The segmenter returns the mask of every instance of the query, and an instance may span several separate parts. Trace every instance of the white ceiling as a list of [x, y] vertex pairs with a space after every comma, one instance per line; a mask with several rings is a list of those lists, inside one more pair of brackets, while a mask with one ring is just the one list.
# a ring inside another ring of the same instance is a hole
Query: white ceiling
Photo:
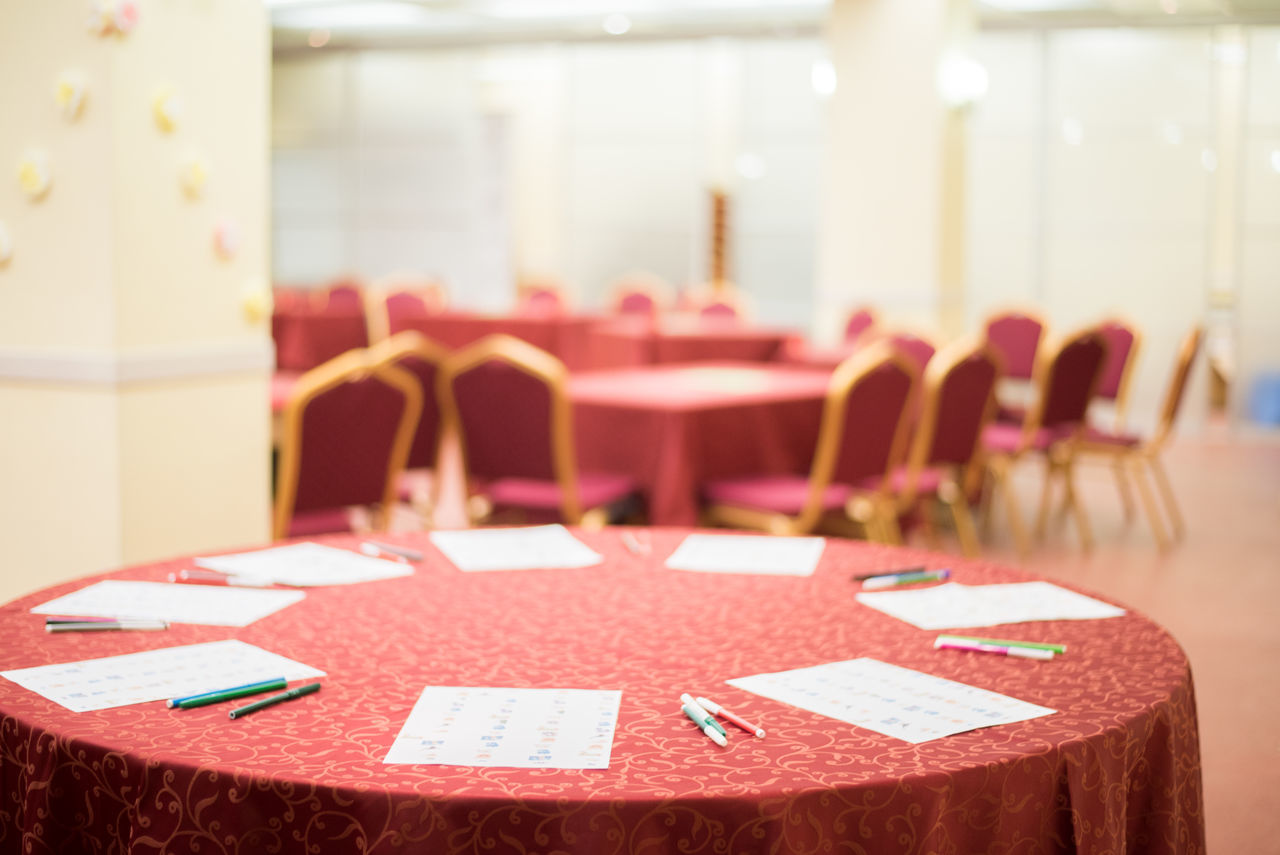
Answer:
[[[652, 38], [724, 34], [789, 34], [818, 31], [832, 0], [264, 0], [270, 11], [276, 49], [305, 46], [315, 32], [331, 47], [358, 45], [437, 45], [481, 42], [621, 38]], [[1167, 25], [1244, 22], [1280, 23], [1280, 0], [975, 0], [975, 8], [984, 26]]]

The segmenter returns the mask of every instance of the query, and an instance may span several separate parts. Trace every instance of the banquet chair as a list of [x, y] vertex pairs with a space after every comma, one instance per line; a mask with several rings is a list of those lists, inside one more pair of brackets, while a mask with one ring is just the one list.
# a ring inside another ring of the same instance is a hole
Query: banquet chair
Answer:
[[847, 358], [834, 369], [827, 388], [815, 450], [808, 475], [767, 475], [714, 480], [703, 485], [704, 515], [708, 523], [759, 530], [778, 535], [805, 535], [827, 522], [857, 521], [870, 539], [891, 543], [899, 540], [889, 478], [902, 461], [906, 448], [906, 421], [903, 417], [919, 375], [914, 363], [885, 344], [875, 344]]
[[628, 273], [616, 281], [612, 287], [611, 306], [614, 313], [620, 315], [655, 317], [665, 311], [672, 301], [672, 288], [666, 281], [654, 274], [643, 272]]
[[423, 404], [403, 472], [398, 480], [397, 498], [414, 509], [426, 526], [430, 526], [439, 488], [438, 473], [434, 471], [440, 451], [442, 417], [437, 392], [440, 369], [448, 355], [448, 349], [413, 329], [396, 334], [370, 347], [369, 354], [377, 362], [386, 362], [411, 373], [418, 382], [423, 395]]
[[376, 357], [364, 349], [349, 351], [301, 375], [282, 412], [278, 475], [273, 513], [273, 534], [276, 539], [353, 529], [350, 507], [373, 506], [372, 528], [386, 530], [397, 495], [398, 480], [408, 457], [422, 408], [423, 394], [418, 381], [411, 373], [391, 363], [389, 356]]
[[885, 341], [895, 350], [913, 361], [916, 365], [919, 372], [924, 372], [937, 350], [937, 346], [925, 336], [905, 330], [891, 330], [875, 334], [875, 341]]
[[1047, 324], [1038, 314], [1028, 309], [1008, 309], [989, 314], [982, 323], [985, 336], [1001, 357], [1005, 370], [997, 395], [998, 405], [996, 421], [1021, 424], [1026, 416], [1027, 393], [1033, 392], [1033, 377], [1037, 362], [1037, 355], [1047, 330]]
[[874, 330], [878, 323], [875, 311], [869, 307], [864, 306], [858, 308], [851, 312], [846, 321], [843, 333], [843, 341], [847, 344], [853, 344], [858, 343], [862, 336]]
[[366, 312], [371, 342], [377, 342], [412, 328], [411, 319], [443, 313], [448, 305], [448, 290], [442, 281], [431, 279], [415, 281], [404, 278], [395, 278], [386, 281], [368, 292], [366, 298]]
[[527, 522], [551, 520], [593, 528], [634, 515], [638, 508], [637, 485], [628, 476], [578, 471], [565, 363], [539, 348], [508, 335], [496, 333], [453, 353], [442, 365], [438, 388], [446, 428], [458, 438], [469, 516], [473, 522], [512, 517]]
[[1091, 426], [1087, 429], [1079, 450], [1083, 459], [1099, 458], [1111, 461], [1115, 466], [1129, 469], [1138, 487], [1158, 548], [1163, 550], [1170, 544], [1156, 500], [1149, 487], [1144, 469], [1149, 470], [1162, 496], [1173, 531], [1173, 540], [1181, 539], [1186, 527], [1166, 472], [1159, 456], [1172, 433], [1173, 425], [1182, 402], [1193, 363], [1202, 343], [1203, 331], [1198, 325], [1185, 335], [1179, 345], [1172, 375], [1163, 400], [1154, 432], [1147, 438], [1118, 429], [1106, 430]]
[[1107, 340], [1094, 326], [1067, 336], [1054, 346], [1039, 353], [1033, 377], [1035, 399], [1020, 424], [997, 421], [987, 426], [983, 433], [982, 444], [988, 459], [987, 472], [991, 482], [984, 495], [984, 520], [988, 520], [993, 491], [1003, 491], [1011, 529], [1019, 554], [1025, 556], [1029, 546], [1010, 481], [1012, 467], [1027, 456], [1038, 455], [1045, 457], [1047, 467], [1036, 528], [1037, 535], [1043, 534], [1053, 482], [1060, 477], [1063, 482], [1067, 507], [1073, 512], [1083, 548], [1087, 551], [1092, 548], [1092, 536], [1087, 517], [1074, 487], [1074, 469], [1077, 449], [1086, 429], [1088, 408], [1095, 394], [1107, 353]]
[[319, 290], [313, 292], [314, 307], [320, 312], [331, 313], [363, 312], [365, 307], [363, 293], [364, 289], [360, 281], [352, 278], [338, 280]]
[[567, 313], [570, 307], [570, 303], [562, 283], [551, 278], [524, 278], [517, 283], [517, 315], [529, 317], [554, 317]]
[[[1109, 318], [1099, 323], [1097, 327], [1106, 339], [1108, 346], [1107, 360], [1103, 367], [1090, 418], [1091, 425], [1096, 422], [1097, 403], [1109, 404], [1111, 417], [1109, 431], [1113, 433], [1123, 432], [1127, 411], [1129, 386], [1141, 341], [1141, 336], [1134, 325], [1118, 318]], [[1112, 469], [1127, 521], [1133, 517], [1134, 506], [1124, 462], [1117, 458], [1112, 461]]]
[[919, 519], [932, 547], [935, 536], [929, 504], [939, 503], [949, 510], [964, 555], [975, 558], [981, 551], [967, 496], [980, 482], [982, 471], [982, 434], [995, 415], [995, 387], [1001, 372], [1000, 357], [987, 341], [968, 338], [943, 349], [929, 364], [922, 381], [921, 410], [905, 464], [894, 472], [891, 484], [896, 496], [898, 516]]
[[748, 299], [729, 281], [720, 281], [697, 286], [685, 292], [681, 300], [682, 307], [703, 321], [720, 322], [744, 322], [750, 319], [751, 312]]

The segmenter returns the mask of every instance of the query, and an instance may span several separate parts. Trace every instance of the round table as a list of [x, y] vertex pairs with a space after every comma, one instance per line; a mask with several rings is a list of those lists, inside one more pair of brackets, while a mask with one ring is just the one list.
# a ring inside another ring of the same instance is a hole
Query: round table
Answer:
[[[851, 575], [919, 563], [953, 568], [953, 581], [974, 584], [1027, 580], [1024, 573], [979, 561], [833, 539], [810, 577], [723, 575], [668, 570], [662, 563], [690, 529], [649, 529], [650, 554], [631, 554], [615, 529], [574, 534], [606, 557], [603, 565], [586, 569], [461, 573], [421, 533], [383, 536], [426, 553], [412, 576], [357, 585], [307, 589], [306, 599], [243, 628], [175, 624], [166, 632], [47, 634], [31, 607], [100, 578], [163, 580], [190, 558], [139, 566], [50, 588], [0, 607], [0, 671], [228, 638], [239, 639], [326, 671], [321, 692], [232, 722], [223, 704], [175, 712], [158, 702], [77, 714], [0, 678], [0, 852], [257, 853], [812, 853], [1201, 853], [1204, 843], [1197, 723], [1188, 661], [1176, 642], [1154, 622], [1134, 612], [1106, 620], [1033, 622], [966, 633], [1066, 643], [1068, 652], [1048, 662], [933, 649], [936, 632], [921, 630], [858, 603]], [[623, 693], [608, 770], [565, 770], [383, 764], [383, 757], [427, 685], [616, 689]], [[912, 744], [726, 686], [726, 679], [866, 656], [1054, 708], [1056, 714]], [[732, 731], [728, 749], [717, 747], [680, 713], [681, 692], [710, 697], [768, 730], [763, 740]], [[358, 537], [337, 536], [312, 540], [354, 549]]]

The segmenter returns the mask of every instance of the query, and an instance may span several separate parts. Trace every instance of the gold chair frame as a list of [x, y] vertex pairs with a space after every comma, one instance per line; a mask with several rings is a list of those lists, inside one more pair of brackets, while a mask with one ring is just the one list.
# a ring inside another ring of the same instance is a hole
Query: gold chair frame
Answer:
[[705, 509], [704, 516], [709, 522], [762, 531], [777, 535], [803, 535], [813, 531], [824, 521], [823, 494], [832, 483], [845, 429], [847, 402], [854, 387], [866, 377], [886, 364], [892, 364], [907, 375], [909, 384], [902, 411], [899, 415], [885, 470], [875, 490], [860, 491], [845, 503], [846, 517], [862, 524], [869, 539], [886, 543], [900, 543], [901, 537], [897, 530], [896, 511], [890, 489], [892, 475], [904, 457], [910, 427], [905, 416], [920, 374], [911, 361], [881, 343], [868, 346], [842, 361], [833, 372], [825, 395], [813, 460], [810, 470], [805, 504], [796, 516], [725, 504], [712, 504]]
[[[1012, 454], [996, 453], [988, 454], [986, 471], [992, 482], [983, 498], [984, 506], [983, 519], [989, 523], [991, 495], [996, 489], [1003, 490], [1010, 527], [1018, 554], [1025, 558], [1029, 553], [1029, 541], [1009, 479], [1012, 467], [1030, 450], [1036, 434], [1041, 427], [1051, 369], [1061, 353], [1069, 346], [1087, 337], [1099, 339], [1105, 364], [1107, 342], [1095, 326], [1088, 326], [1060, 338], [1048, 347], [1039, 346], [1031, 385], [1036, 391], [1035, 399], [1024, 418], [1020, 445]], [[1046, 528], [1050, 495], [1055, 477], [1063, 481], [1065, 506], [1073, 513], [1084, 551], [1091, 552], [1093, 544], [1092, 530], [1074, 484], [1074, 470], [1078, 449], [1087, 428], [1087, 418], [1083, 418], [1071, 435], [1053, 443], [1046, 451], [1046, 473], [1035, 532], [1039, 538]], [[1101, 363], [1089, 386], [1088, 399], [1093, 400], [1101, 375]]]
[[543, 382], [550, 392], [551, 441], [552, 465], [561, 497], [561, 513], [564, 523], [594, 529], [602, 527], [609, 521], [604, 508], [583, 509], [580, 502], [572, 416], [572, 405], [568, 390], [568, 370], [561, 360], [529, 343], [506, 334], [493, 334], [457, 351], [445, 360], [438, 376], [438, 391], [444, 426], [457, 441], [470, 522], [477, 523], [487, 517], [490, 511], [482, 502], [473, 501], [470, 493], [467, 458], [466, 437], [461, 424], [461, 415], [453, 390], [453, 380], [471, 369], [491, 361], [500, 361]]
[[363, 348], [347, 352], [301, 375], [282, 413], [282, 427], [277, 486], [273, 509], [273, 537], [280, 540], [286, 536], [293, 516], [301, 464], [303, 415], [310, 402], [320, 394], [345, 382], [373, 377], [405, 394], [405, 404], [389, 455], [381, 504], [374, 517], [375, 530], [386, 530], [390, 522], [390, 512], [397, 499], [397, 483], [405, 465], [423, 405], [423, 393], [419, 383], [412, 373], [393, 364], [386, 358], [376, 358]]
[[[995, 366], [995, 375], [981, 416], [968, 463], [940, 484], [936, 498], [950, 511], [962, 552], [967, 557], [977, 557], [980, 553], [980, 544], [971, 509], [966, 498], [968, 486], [979, 483], [985, 463], [982, 447], [983, 430], [993, 421], [997, 410], [996, 387], [1003, 370], [1003, 360], [999, 353], [983, 336], [972, 336], [954, 342], [940, 350], [930, 362], [923, 376], [921, 393], [922, 407], [907, 459], [903, 492], [898, 496], [897, 513], [906, 513], [916, 504], [921, 473], [928, 465], [928, 458], [935, 439], [940, 405], [940, 391], [950, 374], [974, 355], [980, 355]], [[932, 546], [936, 538], [928, 513], [922, 516], [925, 533]]]
[[414, 281], [408, 277], [387, 277], [374, 288], [366, 289], [364, 293], [365, 314], [369, 340], [371, 345], [376, 344], [390, 337], [390, 315], [387, 306], [388, 298], [400, 294], [406, 294], [418, 297], [428, 305], [435, 305], [440, 311], [448, 306], [448, 292], [443, 280], [426, 278]]
[[[1079, 449], [1082, 456], [1111, 460], [1119, 478], [1123, 479], [1123, 470], [1128, 469], [1138, 487], [1158, 549], [1162, 551], [1171, 546], [1171, 540], [1163, 525], [1157, 502], [1146, 479], [1146, 470], [1150, 473], [1162, 497], [1172, 530], [1172, 541], [1180, 540], [1185, 534], [1185, 523], [1160, 456], [1172, 433], [1173, 425], [1195, 359], [1204, 338], [1203, 328], [1197, 325], [1184, 335], [1179, 345], [1172, 375], [1165, 393], [1155, 431], [1149, 439], [1135, 446], [1083, 441]], [[1121, 489], [1127, 512], [1131, 501]]]
[[[413, 356], [436, 365], [438, 377], [450, 352], [447, 348], [416, 330], [406, 330], [375, 343], [368, 350], [371, 359], [378, 363], [387, 362], [399, 368], [398, 361], [407, 356]], [[429, 525], [433, 517], [434, 509], [439, 505], [440, 487], [438, 465], [442, 446], [446, 440], [446, 426], [443, 419], [443, 407], [439, 406], [442, 421], [437, 430], [436, 449], [432, 456], [432, 466], [436, 471], [436, 476], [432, 478], [430, 488], [426, 493], [413, 495], [411, 504], [420, 517]], [[423, 389], [419, 383], [423, 396], [423, 410], [428, 396], [438, 401], [438, 386]], [[417, 376], [407, 369], [402, 369], [411, 374], [417, 380]], [[412, 452], [413, 438], [408, 449]], [[407, 454], [405, 471], [417, 471], [407, 469]], [[414, 439], [418, 428], [414, 428]]]

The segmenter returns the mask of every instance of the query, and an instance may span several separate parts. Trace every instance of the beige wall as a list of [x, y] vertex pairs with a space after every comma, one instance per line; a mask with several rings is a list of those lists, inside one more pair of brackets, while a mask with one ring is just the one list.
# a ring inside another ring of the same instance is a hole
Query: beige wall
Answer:
[[[22, 3], [9, 10], [0, 40], [0, 218], [13, 239], [14, 256], [0, 271], [0, 482], [0, 600], [60, 579], [180, 552], [264, 541], [269, 531], [269, 425], [267, 381], [271, 362], [268, 326], [244, 312], [243, 297], [266, 286], [268, 263], [267, 195], [269, 34], [265, 13], [257, 0], [216, 3], [139, 3], [140, 19], [131, 34], [98, 36], [85, 27], [86, 7], [77, 3]], [[13, 174], [18, 160], [30, 146], [47, 151], [55, 178], [42, 202], [23, 197]], [[53, 96], [56, 80], [73, 69], [89, 84], [86, 105], [78, 121], [62, 117]], [[152, 118], [152, 96], [165, 85], [180, 94], [184, 108], [175, 130], [163, 133]], [[181, 163], [194, 154], [208, 163], [209, 179], [199, 198], [185, 196], [179, 181]], [[231, 220], [241, 234], [238, 254], [225, 259], [213, 251], [214, 226]]]

